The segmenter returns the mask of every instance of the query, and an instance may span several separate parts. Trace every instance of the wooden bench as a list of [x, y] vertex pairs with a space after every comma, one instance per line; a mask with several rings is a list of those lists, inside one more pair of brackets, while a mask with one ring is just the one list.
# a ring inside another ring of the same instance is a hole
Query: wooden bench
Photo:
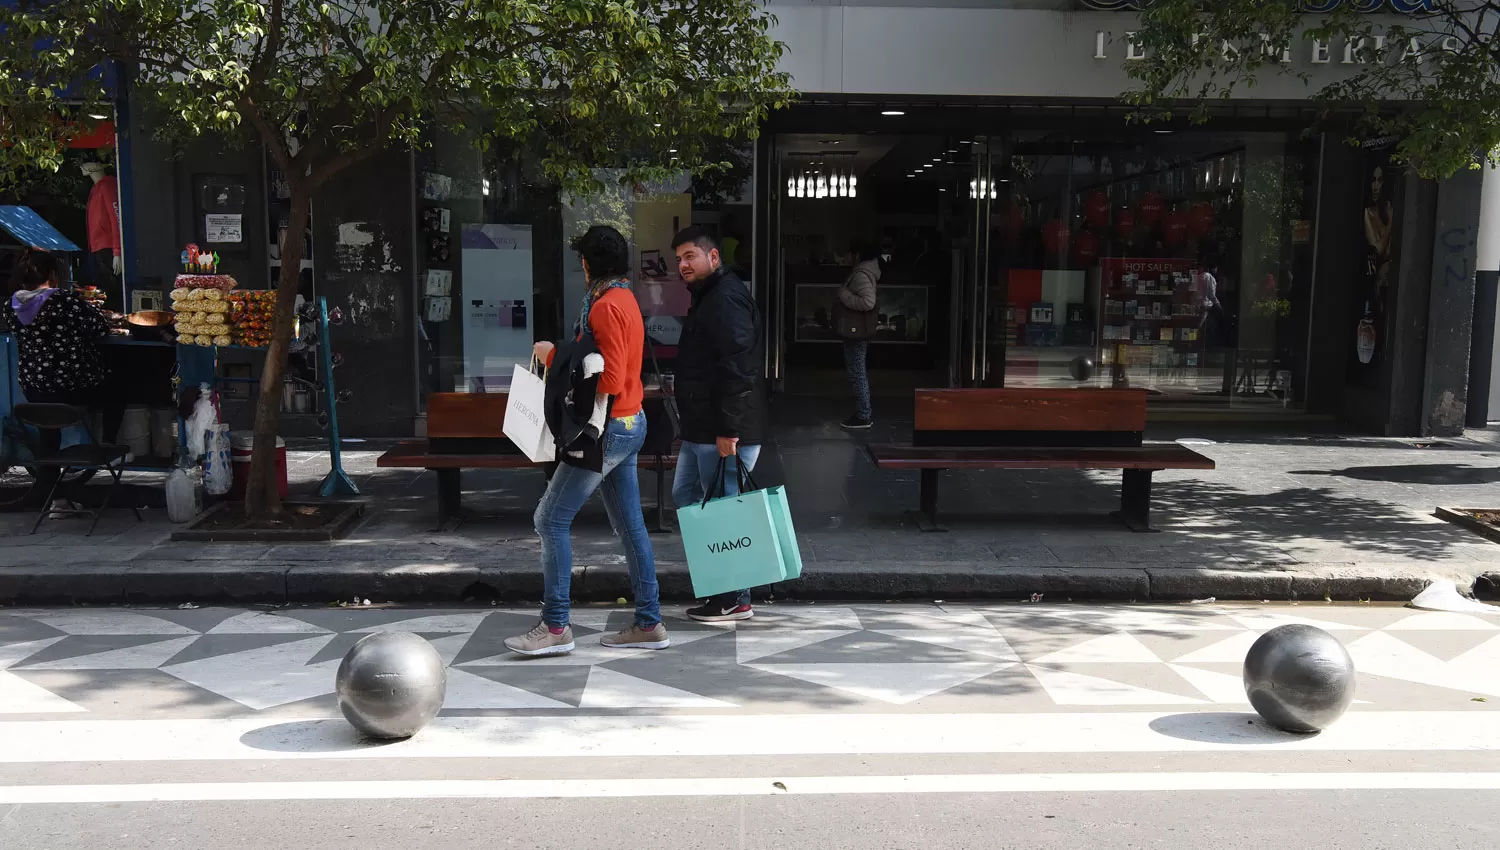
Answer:
[[[428, 396], [427, 438], [405, 441], [381, 455], [376, 464], [378, 468], [418, 468], [434, 472], [437, 480], [439, 528], [463, 520], [461, 470], [466, 469], [539, 469], [549, 475], [553, 465], [530, 461], [503, 433], [503, 421], [508, 394], [500, 393], [435, 393]], [[657, 474], [657, 504], [652, 532], [667, 533], [665, 517], [669, 488], [667, 472], [676, 468], [675, 444], [668, 446], [664, 440], [652, 441], [648, 435], [648, 444], [640, 455], [638, 467]], [[662, 404], [659, 394], [653, 394], [643, 403], [648, 406]], [[659, 421], [648, 412], [648, 421]]]
[[877, 468], [921, 471], [919, 527], [926, 531], [942, 531], [937, 518], [939, 472], [946, 469], [1119, 469], [1123, 471], [1120, 511], [1112, 514], [1134, 532], [1149, 532], [1152, 472], [1167, 469], [1215, 469], [1215, 461], [1176, 443], [1144, 444], [1147, 391], [1135, 389], [919, 389], [915, 395], [915, 420], [912, 445], [872, 444], [867, 448]]

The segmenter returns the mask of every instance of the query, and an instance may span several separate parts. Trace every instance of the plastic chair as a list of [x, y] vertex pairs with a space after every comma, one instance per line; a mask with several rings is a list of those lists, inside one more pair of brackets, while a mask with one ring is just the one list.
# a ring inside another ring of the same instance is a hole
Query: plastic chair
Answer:
[[[16, 405], [12, 413], [16, 420], [41, 432], [59, 433], [69, 427], [81, 426], [88, 437], [88, 442], [50, 451], [45, 449], [36, 451], [32, 466], [38, 469], [52, 469], [58, 471], [31, 532], [35, 534], [45, 520], [54, 516], [92, 516], [92, 521], [87, 534], [93, 533], [104, 511], [108, 509], [116, 490], [121, 482], [128, 450], [123, 446], [99, 444], [88, 424], [87, 410], [67, 404], [28, 404]], [[63, 480], [63, 472], [70, 469], [88, 471], [104, 470], [112, 479], [98, 510], [53, 510], [53, 501]], [[137, 522], [144, 521], [138, 508], [132, 506]], [[42, 441], [46, 445], [57, 441]]]

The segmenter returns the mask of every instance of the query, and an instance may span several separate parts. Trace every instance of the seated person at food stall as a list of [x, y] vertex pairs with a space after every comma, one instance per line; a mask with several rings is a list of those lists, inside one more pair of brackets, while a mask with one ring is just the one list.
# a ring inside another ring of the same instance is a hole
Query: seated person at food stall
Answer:
[[[32, 249], [16, 263], [12, 295], [0, 305], [0, 328], [15, 335], [19, 352], [19, 382], [28, 402], [66, 404], [103, 411], [104, 434], [94, 436], [107, 444], [117, 438], [125, 407], [113, 390], [113, 382], [100, 357], [98, 342], [110, 332], [105, 316], [77, 293], [58, 288], [62, 259], [48, 252]], [[43, 451], [56, 450], [60, 434], [44, 432]]]

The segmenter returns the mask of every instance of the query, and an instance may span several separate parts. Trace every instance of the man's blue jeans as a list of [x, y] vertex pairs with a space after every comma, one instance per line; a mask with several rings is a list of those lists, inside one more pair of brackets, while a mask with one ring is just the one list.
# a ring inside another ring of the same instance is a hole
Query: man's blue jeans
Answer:
[[[720, 495], [715, 481], [720, 459], [716, 445], [684, 442], [681, 446], [676, 469], [673, 492], [674, 503], [679, 507], [701, 503], [712, 486], [714, 498]], [[743, 463], [746, 471], [753, 471], [760, 452], [760, 445], [739, 445], [738, 454], [727, 459], [723, 495], [738, 495], [738, 463]], [[746, 589], [738, 592], [723, 594], [713, 600], [727, 607], [752, 604], [750, 590]]]
[[637, 467], [638, 455], [646, 436], [646, 418], [642, 413], [631, 417], [610, 419], [604, 436], [602, 473], [559, 463], [534, 515], [535, 527], [541, 539], [544, 588], [542, 620], [550, 626], [562, 627], [569, 623], [571, 571], [573, 564], [570, 534], [573, 519], [596, 490], [600, 490], [613, 529], [624, 545], [634, 596], [637, 624], [649, 628], [661, 621], [658, 585], [652, 548], [641, 510]]

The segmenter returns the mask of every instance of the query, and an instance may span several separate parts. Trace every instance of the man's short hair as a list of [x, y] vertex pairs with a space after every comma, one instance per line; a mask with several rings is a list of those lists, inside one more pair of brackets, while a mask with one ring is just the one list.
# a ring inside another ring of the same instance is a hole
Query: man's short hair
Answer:
[[674, 238], [671, 244], [671, 249], [675, 252], [680, 246], [691, 243], [696, 245], [705, 252], [720, 249], [718, 242], [708, 230], [700, 226], [691, 226], [680, 231]]
[[630, 247], [628, 242], [615, 228], [604, 225], [596, 225], [591, 227], [581, 236], [574, 240], [572, 247], [588, 264], [590, 274], [595, 280], [628, 275], [630, 270]]

